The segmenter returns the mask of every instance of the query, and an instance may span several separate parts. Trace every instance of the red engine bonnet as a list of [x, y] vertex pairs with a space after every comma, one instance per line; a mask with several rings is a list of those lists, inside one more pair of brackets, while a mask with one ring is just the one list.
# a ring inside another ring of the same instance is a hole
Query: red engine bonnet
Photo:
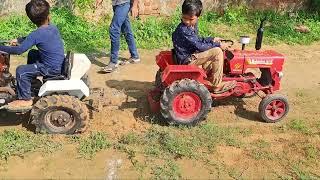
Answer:
[[275, 51], [271, 50], [258, 50], [260, 51], [252, 50], [233, 50], [232, 53], [234, 57], [229, 61], [231, 74], [243, 74], [249, 68], [269, 68], [273, 69], [273, 71], [281, 72], [283, 68], [284, 60], [285, 59], [283, 55]]

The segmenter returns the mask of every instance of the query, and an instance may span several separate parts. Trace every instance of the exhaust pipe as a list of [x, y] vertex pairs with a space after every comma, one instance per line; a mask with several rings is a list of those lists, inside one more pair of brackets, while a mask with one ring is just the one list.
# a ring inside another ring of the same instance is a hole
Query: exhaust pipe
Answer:
[[260, 26], [258, 30], [257, 31], [257, 35], [255, 47], [256, 50], [260, 50], [262, 46], [263, 36], [264, 30], [263, 25], [264, 27], [264, 22], [265, 22], [267, 18], [265, 16], [265, 18], [261, 20]]

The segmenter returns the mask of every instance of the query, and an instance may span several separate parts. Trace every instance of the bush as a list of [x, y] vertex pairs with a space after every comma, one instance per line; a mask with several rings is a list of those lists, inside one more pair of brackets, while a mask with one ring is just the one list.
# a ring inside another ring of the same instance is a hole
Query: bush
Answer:
[[[309, 44], [320, 40], [320, 17], [319, 13], [315, 13], [299, 12], [293, 17], [286, 14], [282, 15], [273, 11], [253, 12], [244, 7], [239, 8], [227, 9], [224, 15], [220, 16], [213, 12], [205, 12], [201, 17], [199, 23], [199, 31], [202, 36], [221, 36], [230, 39], [237, 39], [241, 35], [248, 35], [254, 37], [261, 18], [268, 17], [268, 26], [265, 27], [265, 43]], [[86, 20], [80, 16], [76, 16], [73, 12], [66, 8], [52, 8], [52, 17], [53, 23], [57, 25], [61, 33], [64, 40], [66, 49], [74, 51], [87, 53], [96, 52], [110, 48], [109, 30], [110, 18], [102, 18], [100, 22], [95, 24]], [[172, 33], [180, 22], [180, 11], [177, 11], [171, 18], [165, 17], [160, 18], [150, 17], [143, 21], [141, 20], [133, 21], [132, 24], [136, 39], [138, 48], [147, 49], [156, 49], [162, 47], [172, 47], [171, 37]], [[0, 18], [0, 39], [10, 39], [26, 35], [35, 28], [25, 16], [12, 15], [4, 18]], [[310, 28], [311, 32], [306, 34], [294, 31], [295, 25], [304, 24]], [[87, 6], [90, 0], [78, 0], [78, 6]], [[121, 48], [126, 50], [127, 46], [123, 36], [121, 42]], [[319, 7], [320, 0], [313, 0], [314, 7]]]

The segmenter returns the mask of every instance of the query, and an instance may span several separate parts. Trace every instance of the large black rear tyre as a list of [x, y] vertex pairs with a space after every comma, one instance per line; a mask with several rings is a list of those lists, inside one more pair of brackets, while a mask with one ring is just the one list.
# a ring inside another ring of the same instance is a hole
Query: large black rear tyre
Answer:
[[170, 124], [179, 125], [195, 125], [207, 117], [208, 114], [211, 110], [212, 100], [211, 95], [207, 88], [203, 85], [194, 80], [186, 79], [182, 79], [184, 80], [177, 81], [172, 84], [164, 90], [163, 94], [160, 100], [161, 112], [162, 116], [167, 119]]
[[84, 132], [87, 128], [88, 124], [88, 110], [85, 104], [75, 97], [66, 95], [55, 95], [51, 96], [44, 97], [37, 101], [34, 106], [31, 112], [31, 121], [36, 127], [36, 132], [40, 133], [57, 134], [71, 134]]

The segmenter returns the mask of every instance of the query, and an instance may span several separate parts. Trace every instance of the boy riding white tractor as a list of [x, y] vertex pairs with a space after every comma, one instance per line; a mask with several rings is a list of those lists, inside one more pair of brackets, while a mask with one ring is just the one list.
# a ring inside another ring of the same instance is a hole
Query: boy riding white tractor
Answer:
[[61, 75], [53, 77], [39, 77], [32, 81], [31, 93], [33, 98], [34, 104], [31, 109], [11, 109], [8, 104], [16, 99], [16, 82], [9, 70], [10, 66], [10, 55], [4, 52], [0, 52], [0, 110], [17, 113], [25, 113], [30, 112], [30, 123], [36, 125], [36, 132], [55, 134], [71, 134], [85, 131], [87, 127], [89, 118], [88, 107], [91, 106], [84, 102], [88, 99], [90, 92], [87, 71], [90, 69], [91, 63], [85, 54], [75, 54], [68, 52], [64, 61]]

